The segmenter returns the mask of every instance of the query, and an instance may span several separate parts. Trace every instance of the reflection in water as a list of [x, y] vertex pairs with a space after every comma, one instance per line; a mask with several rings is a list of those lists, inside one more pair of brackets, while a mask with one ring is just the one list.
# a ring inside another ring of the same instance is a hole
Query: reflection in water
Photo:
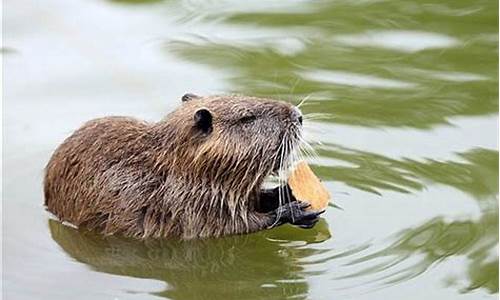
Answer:
[[303, 230], [289, 226], [285, 230], [279, 229], [255, 234], [215, 239], [184, 241], [168, 240], [148, 240], [142, 241], [112, 236], [107, 237], [94, 233], [65, 226], [54, 220], [49, 220], [49, 226], [52, 237], [66, 253], [78, 261], [86, 264], [96, 271], [119, 275], [162, 280], [167, 284], [166, 290], [154, 294], [174, 299], [244, 299], [253, 298], [280, 299], [287, 297], [294, 297], [298, 299], [305, 299], [308, 291], [308, 285], [303, 276], [303, 269], [298, 261], [309, 256], [322, 253], [327, 250], [306, 249], [305, 244], [326, 241], [330, 236], [327, 223], [322, 219], [312, 230]]
[[[371, 153], [355, 150], [328, 143], [319, 148], [318, 153], [322, 156], [348, 162], [352, 167], [337, 167], [317, 166], [316, 171], [324, 178], [340, 181], [357, 188], [379, 194], [382, 189], [408, 193], [415, 189], [419, 190], [425, 187], [424, 182], [433, 182], [448, 185], [471, 195], [481, 201], [480, 206], [483, 212], [479, 220], [459, 221], [448, 221], [440, 216], [417, 227], [404, 230], [395, 238], [395, 242], [382, 250], [360, 257], [347, 264], [365, 266], [359, 271], [336, 277], [336, 279], [343, 279], [368, 276], [368, 282], [382, 281], [384, 285], [390, 285], [411, 279], [428, 270], [431, 266], [452, 256], [464, 256], [468, 257], [467, 268], [468, 285], [460, 288], [463, 293], [483, 287], [491, 293], [498, 293], [498, 256], [496, 252], [498, 241], [498, 151], [483, 149], [474, 149], [464, 153], [457, 154], [462, 160], [461, 162], [428, 160], [422, 161], [407, 159], [398, 160]], [[402, 264], [416, 259], [416, 263]], [[447, 284], [454, 284], [452, 278]], [[378, 262], [384, 257], [384, 262]]]
[[[271, 47], [267, 48], [256, 40], [255, 47], [240, 46], [230, 41], [225, 42], [196, 40], [168, 43], [167, 49], [190, 61], [195, 61], [215, 67], [230, 66], [230, 80], [234, 87], [234, 92], [279, 97], [286, 99], [299, 99], [307, 96], [312, 105], [302, 108], [307, 113], [315, 113], [314, 106], [331, 113], [336, 123], [341, 123], [368, 126], [408, 126], [420, 128], [428, 128], [437, 124], [446, 124], [449, 117], [466, 115], [470, 116], [495, 113], [498, 109], [498, 92], [496, 86], [488, 80], [480, 81], [440, 81], [426, 75], [427, 73], [442, 74], [459, 74], [467, 71], [483, 78], [498, 80], [497, 74], [485, 69], [469, 64], [471, 58], [453, 50], [447, 50], [439, 56], [439, 62], [434, 61], [435, 54], [431, 51], [400, 56], [396, 60], [393, 52], [380, 49], [347, 49], [339, 45], [325, 43], [322, 39], [308, 41], [303, 50], [291, 55], [285, 55]], [[473, 53], [482, 57], [481, 65], [498, 65], [498, 60], [495, 56], [484, 55], [494, 47], [477, 42], [468, 45]], [[318, 56], [322, 58], [321, 65], [321, 73], [317, 72], [315, 61]], [[383, 92], [369, 87], [385, 87]], [[346, 79], [353, 80], [347, 86]], [[415, 72], [416, 68], [425, 72]]]
[[312, 71], [302, 72], [302, 77], [308, 80], [319, 82], [352, 86], [372, 88], [399, 89], [410, 89], [416, 86], [414, 84], [392, 79], [388, 79], [346, 72], [318, 70], [310, 70]]
[[[444, 260], [449, 257], [462, 255], [468, 257], [467, 268], [468, 285], [462, 288], [462, 292], [466, 292], [483, 287], [488, 289], [490, 293], [498, 293], [498, 258], [492, 250], [498, 243], [498, 206], [485, 214], [477, 221], [458, 221], [448, 222], [442, 218], [436, 218], [416, 228], [407, 229], [401, 233], [393, 244], [382, 250], [351, 261], [349, 265], [361, 264], [364, 268], [356, 273], [352, 273], [337, 277], [336, 279], [342, 279], [360, 276], [376, 275], [369, 277], [371, 281], [381, 281], [385, 284], [390, 285], [414, 278], [427, 270], [434, 264]], [[412, 262], [402, 267], [398, 267], [402, 263], [416, 258], [416, 262]], [[372, 260], [384, 258], [382, 263], [378, 262], [373, 265]], [[375, 274], [384, 271], [381, 275]], [[448, 284], [454, 284], [451, 280]]]
[[457, 40], [444, 35], [433, 33], [405, 31], [371, 31], [366, 33], [355, 35], [343, 35], [335, 37], [334, 40], [339, 43], [357, 47], [377, 47], [406, 52], [415, 52], [427, 49], [450, 48], [460, 44]]
[[367, 191], [380, 194], [382, 190], [390, 190], [399, 192], [408, 193], [412, 190], [420, 190], [425, 187], [424, 180], [451, 186], [481, 199], [486, 197], [490, 198], [498, 193], [498, 151], [483, 149], [474, 149], [464, 153], [456, 154], [466, 162], [448, 161], [438, 161], [430, 159], [423, 161], [408, 159], [398, 160], [367, 152], [350, 149], [337, 145], [325, 143], [317, 151], [319, 155], [347, 162], [352, 166], [347, 167], [341, 166], [316, 166], [317, 173], [325, 179], [341, 181], [351, 186]]
[[[209, 17], [223, 17], [228, 25], [246, 26], [250, 29], [257, 25], [262, 32], [259, 38], [238, 37], [231, 39], [205, 38], [168, 41], [165, 47], [167, 51], [187, 60], [207, 65], [217, 70], [227, 71], [233, 91], [245, 94], [280, 97], [286, 99], [298, 99], [308, 96], [312, 103], [333, 115], [335, 122], [366, 126], [407, 126], [421, 128], [429, 128], [437, 124], [447, 124], [450, 117], [495, 114], [498, 110], [498, 88], [491, 81], [498, 81], [497, 69], [493, 67], [498, 65], [497, 44], [498, 5], [490, 1], [460, 1], [432, 4], [407, 1], [378, 1], [364, 5], [350, 1], [334, 1], [291, 4], [276, 12], [208, 11]], [[292, 40], [301, 46], [294, 51], [285, 53], [268, 41]], [[465, 77], [456, 74], [472, 74], [473, 78], [481, 78], [490, 80], [457, 80]], [[304, 112], [316, 112], [314, 108], [304, 107]], [[386, 87], [382, 92], [372, 87]], [[380, 28], [367, 32], [366, 28]], [[481, 20], [480, 28], [475, 20]], [[435, 80], [435, 76], [446, 80]]]

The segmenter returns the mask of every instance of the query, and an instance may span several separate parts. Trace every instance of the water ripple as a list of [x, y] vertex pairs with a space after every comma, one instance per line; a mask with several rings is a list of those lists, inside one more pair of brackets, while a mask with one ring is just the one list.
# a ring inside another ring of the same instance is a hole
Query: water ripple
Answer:
[[369, 31], [361, 34], [341, 35], [333, 37], [333, 41], [343, 44], [355, 47], [370, 47], [381, 48], [411, 53], [431, 49], [438, 49], [455, 47], [461, 44], [458, 39], [442, 34], [430, 32], [399, 30], [381, 30], [379, 31]]

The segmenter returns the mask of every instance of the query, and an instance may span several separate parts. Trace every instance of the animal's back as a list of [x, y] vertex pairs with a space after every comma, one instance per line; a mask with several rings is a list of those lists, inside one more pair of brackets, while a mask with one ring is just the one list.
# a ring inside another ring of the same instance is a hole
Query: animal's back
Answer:
[[44, 184], [45, 204], [50, 211], [63, 221], [69, 222], [77, 226], [83, 225], [89, 228], [98, 228], [106, 232], [112, 233], [124, 230], [124, 224], [113, 224], [113, 215], [119, 212], [122, 216], [127, 214], [126, 209], [130, 210], [130, 219], [136, 218], [133, 210], [134, 206], [127, 202], [127, 190], [142, 188], [141, 185], [150, 183], [146, 177], [141, 178], [143, 172], [147, 166], [147, 156], [142, 145], [150, 139], [148, 135], [148, 124], [126, 117], [107, 117], [89, 121], [76, 131], [59, 146], [50, 160], [46, 168]]

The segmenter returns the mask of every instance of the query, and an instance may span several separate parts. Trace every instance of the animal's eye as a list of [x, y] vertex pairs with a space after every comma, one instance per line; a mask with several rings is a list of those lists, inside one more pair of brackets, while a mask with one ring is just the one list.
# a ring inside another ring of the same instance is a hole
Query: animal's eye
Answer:
[[250, 123], [256, 120], [256, 116], [252, 115], [249, 115], [242, 117], [240, 120], [241, 123]]

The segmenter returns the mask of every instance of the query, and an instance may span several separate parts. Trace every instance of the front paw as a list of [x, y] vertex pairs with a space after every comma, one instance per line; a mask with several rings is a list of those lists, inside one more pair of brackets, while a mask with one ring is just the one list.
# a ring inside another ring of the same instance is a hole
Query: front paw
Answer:
[[320, 216], [325, 210], [319, 211], [308, 210], [310, 204], [305, 202], [299, 201], [294, 201], [283, 205], [277, 208], [274, 213], [279, 224], [289, 223], [298, 226], [302, 228], [310, 228], [314, 226], [318, 221]]

